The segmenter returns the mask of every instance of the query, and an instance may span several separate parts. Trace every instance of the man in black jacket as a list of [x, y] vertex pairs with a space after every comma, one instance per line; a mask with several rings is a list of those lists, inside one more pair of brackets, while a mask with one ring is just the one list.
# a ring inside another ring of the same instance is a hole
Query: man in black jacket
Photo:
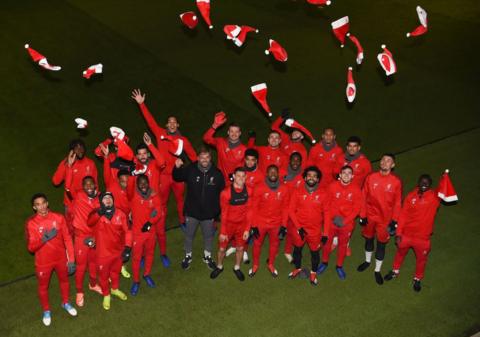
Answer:
[[186, 198], [184, 206], [184, 213], [186, 218], [185, 241], [185, 257], [181, 264], [183, 269], [188, 269], [192, 261], [192, 251], [193, 241], [198, 225], [201, 227], [204, 243], [204, 253], [203, 262], [207, 264], [210, 269], [214, 269], [216, 266], [211, 256], [215, 231], [214, 222], [220, 213], [220, 194], [226, 185], [221, 171], [213, 165], [210, 151], [206, 148], [201, 148], [197, 157], [197, 161], [185, 167], [181, 159], [177, 159], [172, 172], [173, 178], [176, 182], [185, 182], [187, 187]]

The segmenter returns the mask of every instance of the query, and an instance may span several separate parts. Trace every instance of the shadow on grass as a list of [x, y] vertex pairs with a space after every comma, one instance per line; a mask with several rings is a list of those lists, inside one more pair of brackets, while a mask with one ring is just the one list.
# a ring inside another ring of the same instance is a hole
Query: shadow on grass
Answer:
[[50, 71], [43, 68], [37, 64], [31, 61], [31, 59], [28, 59], [34, 71], [45, 79], [50, 82], [62, 82], [64, 81], [60, 78], [55, 76], [55, 72]]

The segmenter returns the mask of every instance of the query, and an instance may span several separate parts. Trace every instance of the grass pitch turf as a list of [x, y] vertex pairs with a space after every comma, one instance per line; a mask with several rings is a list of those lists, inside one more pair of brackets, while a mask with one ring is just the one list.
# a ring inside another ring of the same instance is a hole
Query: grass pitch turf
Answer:
[[[269, 87], [268, 100], [274, 112], [288, 105], [295, 116], [318, 136], [323, 126], [334, 125], [341, 143], [352, 133], [363, 137], [365, 153], [374, 160], [384, 151], [397, 152], [480, 125], [478, 115], [478, 72], [476, 65], [480, 11], [476, 1], [425, 1], [420, 4], [428, 11], [430, 30], [424, 38], [406, 39], [403, 35], [417, 25], [414, 1], [335, 1], [331, 7], [320, 10], [301, 1], [277, 0], [212, 1], [213, 32], [201, 23], [193, 33], [182, 28], [177, 14], [194, 8], [194, 1], [21, 1], [3, 0], [0, 6], [2, 52], [0, 72], [1, 78], [0, 149], [3, 160], [0, 223], [0, 284], [33, 272], [32, 257], [26, 252], [23, 234], [23, 220], [30, 215], [29, 198], [36, 190], [48, 193], [53, 210], [61, 209], [62, 192], [52, 187], [49, 179], [66, 150], [67, 141], [76, 136], [72, 118], [85, 117], [91, 126], [85, 139], [91, 150], [104, 137], [110, 125], [122, 126], [137, 141], [146, 127], [129, 93], [136, 86], [147, 92], [147, 104], [160, 122], [171, 112], [179, 118], [182, 130], [197, 146], [214, 113], [221, 109], [247, 129], [256, 129], [260, 142], [266, 135], [269, 123], [250, 97], [249, 86], [265, 81]], [[413, 264], [409, 255], [401, 278], [391, 285], [376, 287], [371, 273], [359, 274], [353, 270], [363, 257], [362, 242], [357, 231], [352, 244], [353, 256], [347, 260], [348, 281], [339, 283], [331, 267], [314, 290], [305, 282], [285, 280], [289, 268], [279, 256], [281, 278], [272, 281], [263, 268], [254, 280], [239, 284], [228, 269], [217, 282], [210, 282], [206, 269], [197, 256], [191, 270], [184, 274], [180, 269], [182, 240], [180, 230], [169, 231], [169, 247], [174, 266], [166, 272], [157, 262], [154, 273], [159, 287], [153, 292], [142, 287], [139, 297], [121, 304], [113, 300], [111, 313], [103, 314], [99, 297], [87, 296], [87, 305], [74, 322], [54, 308], [52, 329], [43, 329], [33, 278], [0, 288], [1, 318], [0, 335], [35, 336], [50, 333], [100, 335], [110, 331], [118, 335], [246, 335], [361, 336], [368, 335], [455, 336], [471, 333], [480, 325], [478, 273], [478, 209], [475, 204], [479, 189], [476, 176], [478, 130], [400, 155], [397, 168], [409, 191], [419, 173], [430, 172], [436, 177], [448, 166], [461, 200], [457, 206], [441, 208], [425, 282], [421, 295], [412, 293], [409, 282]], [[344, 15], [350, 15], [351, 29], [365, 47], [366, 61], [354, 72], [358, 91], [354, 106], [347, 106], [344, 99], [346, 68], [354, 63], [355, 51], [348, 45], [342, 50], [331, 35], [330, 22]], [[249, 24], [260, 28], [260, 34], [249, 36], [243, 49], [236, 49], [225, 40], [222, 28], [227, 23]], [[383, 42], [394, 54], [399, 70], [393, 80], [385, 80], [375, 59]], [[64, 69], [58, 73], [46, 73], [30, 62], [22, 45], [28, 43]], [[277, 39], [290, 52], [287, 65], [278, 65], [263, 54], [268, 38]], [[105, 64], [105, 74], [86, 83], [80, 76], [85, 67], [98, 62]], [[391, 262], [393, 247], [388, 248], [384, 271]], [[51, 304], [59, 303], [56, 290], [51, 292]], [[177, 225], [174, 215], [168, 219], [169, 226]]]

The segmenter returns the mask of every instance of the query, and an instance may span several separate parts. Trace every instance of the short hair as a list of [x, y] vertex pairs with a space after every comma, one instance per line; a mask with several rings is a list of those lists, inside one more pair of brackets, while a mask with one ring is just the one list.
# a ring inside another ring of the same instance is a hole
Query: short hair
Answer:
[[84, 177], [83, 176], [82, 182], [82, 186], [86, 181], [87, 180], [92, 180], [95, 184], [95, 180], [92, 176], [88, 175]]
[[353, 174], [353, 168], [349, 165], [345, 165], [341, 167], [340, 172], [341, 172], [347, 169], [350, 169], [352, 172]]
[[138, 184], [140, 180], [144, 180], [148, 183], [149, 183], [149, 179], [147, 175], [143, 174], [139, 174], [141, 175], [138, 175], [136, 179], [136, 183]]
[[149, 151], [148, 147], [145, 143], [141, 142], [143, 143], [140, 143], [136, 146], [135, 151], [137, 154], [139, 150], [143, 149], [147, 150], [147, 152]]
[[78, 146], [80, 146], [84, 148], [82, 149], [86, 149], [86, 146], [83, 140], [81, 139], [73, 139], [69, 144], [69, 150], [73, 150]]
[[268, 166], [266, 171], [267, 173], [270, 169], [275, 168], [278, 172], [279, 170], [279, 169], [277, 165], [273, 164], [272, 164]]
[[125, 175], [130, 176], [130, 172], [124, 169], [120, 169], [117, 173], [117, 178], [121, 178], [120, 177]]
[[432, 183], [433, 185], [433, 180], [431, 176], [428, 174], [421, 174], [418, 179], [418, 183], [419, 182], [423, 179], [427, 179], [429, 182], [431, 187]]
[[324, 133], [328, 130], [332, 130], [333, 132], [334, 133], [335, 133], [335, 129], [332, 127], [326, 127], [324, 128], [322, 133]]
[[32, 206], [34, 205], [34, 201], [39, 198], [44, 198], [47, 202], [48, 200], [46, 194], [40, 192], [38, 193], [33, 194], [31, 198], [31, 202]]
[[270, 136], [272, 134], [276, 134], [280, 136], [281, 136], [279, 131], [275, 130], [270, 130], [268, 136]]
[[259, 158], [259, 154], [257, 150], [252, 148], [248, 148], [245, 152], [244, 156], [246, 157], [249, 156], [255, 157], [257, 159]]
[[312, 166], [308, 166], [308, 167], [304, 169], [303, 176], [303, 178], [307, 178], [306, 177], [308, 173], [309, 172], [316, 172], [319, 179], [321, 179], [322, 175], [322, 174], [318, 167], [313, 165]]
[[383, 153], [381, 157], [383, 158], [385, 156], [392, 158], [393, 161], [395, 162], [396, 159], [395, 154], [391, 153]]
[[294, 151], [296, 152], [293, 152], [291, 153], [289, 158], [290, 160], [294, 157], [299, 157], [301, 161], [302, 159], [303, 161], [303, 158], [301, 154], [301, 153]]
[[198, 148], [197, 153], [199, 154], [203, 153], [207, 153], [207, 154], [211, 155], [211, 149], [208, 147], [204, 145], [202, 145]]
[[232, 122], [228, 124], [228, 126], [227, 130], [228, 130], [232, 127], [238, 127], [241, 131], [241, 128], [239, 124], [235, 122]]
[[350, 143], [358, 143], [356, 144], [361, 145], [362, 141], [361, 141], [360, 137], [356, 136], [350, 136], [347, 140], [347, 144]]
[[242, 172], [246, 173], [246, 169], [243, 167], [238, 167], [234, 170], [233, 174], [236, 174], [238, 172]]

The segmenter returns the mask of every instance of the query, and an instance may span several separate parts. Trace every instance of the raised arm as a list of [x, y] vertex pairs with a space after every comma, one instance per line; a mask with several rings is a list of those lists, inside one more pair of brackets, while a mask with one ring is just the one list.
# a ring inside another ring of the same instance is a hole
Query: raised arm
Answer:
[[217, 128], [226, 123], [227, 119], [226, 115], [223, 111], [219, 111], [221, 112], [216, 113], [214, 119], [214, 121], [211, 127], [206, 132], [203, 137], [203, 141], [206, 143], [215, 147], [217, 147], [217, 140], [214, 136], [215, 132], [216, 132]]
[[59, 164], [53, 176], [52, 177], [52, 181], [53, 185], [58, 186], [65, 180], [66, 171], [66, 167], [67, 163], [66, 162], [66, 158], [59, 163]]
[[132, 91], [132, 98], [136, 101], [140, 108], [143, 116], [146, 121], [148, 126], [155, 136], [157, 140], [161, 138], [162, 135], [166, 137], [166, 130], [159, 126], [159, 125], [156, 121], [153, 116], [150, 112], [145, 103], [145, 99], [146, 95], [141, 93], [140, 89], [136, 89]]
[[188, 173], [188, 170], [186, 166], [185, 168], [183, 161], [179, 158], [177, 158], [174, 165], [172, 172], [172, 176], [174, 181], [179, 182], [184, 182], [187, 180], [188, 176], [187, 171]]
[[[156, 164], [159, 169], [163, 169], [165, 167], [166, 163], [165, 159], [158, 150], [153, 144], [150, 136], [145, 131], [143, 138], [143, 139], [145, 143], [148, 147], [150, 151], [153, 155], [155, 159]], [[158, 144], [159, 147], [162, 144]]]

